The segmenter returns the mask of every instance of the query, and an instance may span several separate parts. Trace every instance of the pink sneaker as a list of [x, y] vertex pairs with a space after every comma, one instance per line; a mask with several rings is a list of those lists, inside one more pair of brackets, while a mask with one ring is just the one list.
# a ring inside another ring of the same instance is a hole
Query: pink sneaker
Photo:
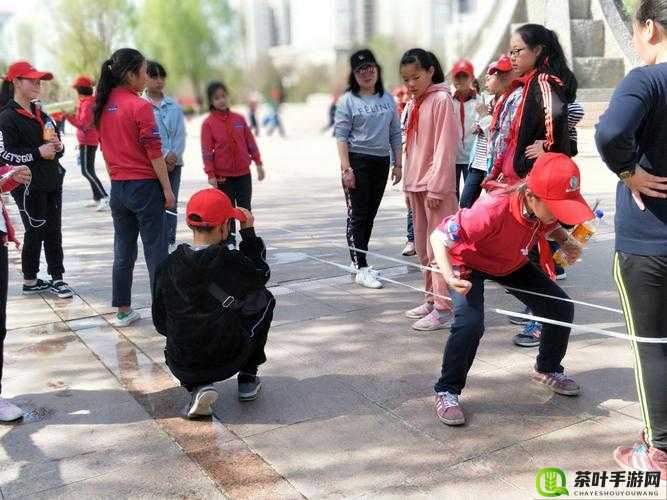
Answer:
[[428, 302], [417, 307], [410, 310], [406, 311], [405, 316], [411, 319], [421, 319], [428, 315], [432, 312], [434, 308], [434, 304]]
[[434, 331], [450, 327], [452, 316], [452, 311], [438, 311], [437, 309], [433, 309], [429, 314], [416, 322], [412, 326], [413, 330], [424, 331]]
[[458, 396], [447, 392], [442, 393], [437, 393], [435, 397], [436, 413], [439, 420], [447, 425], [454, 426], [463, 425], [465, 422], [465, 415], [459, 403]]
[[545, 386], [554, 392], [562, 395], [575, 396], [579, 394], [581, 389], [574, 379], [564, 373], [559, 373], [555, 372], [551, 373], [542, 373], [535, 370], [532, 375], [532, 380], [537, 383]]
[[614, 451], [613, 456], [618, 465], [626, 470], [649, 471], [655, 471], [660, 472], [660, 476], [663, 481], [667, 479], [667, 453], [659, 449], [650, 446], [644, 441], [642, 435], [642, 441], [636, 444], [632, 447], [619, 447]]

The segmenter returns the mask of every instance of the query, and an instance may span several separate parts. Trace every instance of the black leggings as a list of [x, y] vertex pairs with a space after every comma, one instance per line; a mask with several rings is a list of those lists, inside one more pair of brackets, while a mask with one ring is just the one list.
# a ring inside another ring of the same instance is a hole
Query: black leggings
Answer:
[[[444, 352], [441, 376], [435, 387], [435, 392], [448, 392], [460, 395], [466, 383], [468, 373], [476, 355], [477, 349], [484, 332], [484, 280], [492, 280], [503, 286], [516, 288], [561, 298], [568, 298], [565, 292], [536, 266], [531, 261], [508, 275], [500, 277], [487, 275], [474, 270], [468, 278], [473, 286], [466, 296], [451, 290], [454, 318]], [[571, 328], [550, 324], [544, 324], [535, 369], [543, 373], [564, 372], [561, 362], [566, 354]], [[574, 306], [569, 302], [513, 291], [509, 292], [531, 309], [536, 315], [568, 323], [573, 322]]]
[[62, 186], [54, 191], [43, 191], [30, 187], [27, 194], [25, 185], [15, 188], [11, 193], [20, 211], [21, 218], [25, 229], [21, 263], [24, 280], [36, 280], [40, 267], [40, 258], [43, 245], [47, 264], [47, 272], [55, 280], [61, 280], [64, 274], [61, 221], [62, 201]]
[[0, 395], [2, 391], [3, 356], [3, 346], [6, 335], [6, 309], [7, 301], [8, 279], [8, 250], [5, 245], [1, 245], [0, 248]]
[[82, 175], [87, 179], [90, 184], [93, 195], [93, 199], [97, 201], [108, 196], [100, 180], [95, 173], [95, 161], [97, 146], [79, 145], [79, 161]]
[[638, 398], [645, 427], [645, 438], [651, 446], [667, 451], [667, 344], [654, 344], [637, 342], [633, 337], [667, 338], [667, 256], [643, 256], [617, 252], [614, 259], [614, 276], [620, 296], [633, 351]]
[[[347, 238], [348, 246], [367, 251], [376, 215], [383, 197], [388, 178], [390, 158], [374, 156], [356, 153], [349, 153], [350, 164], [355, 176], [355, 189], [344, 189], [347, 207]], [[366, 254], [350, 250], [352, 262], [358, 268], [368, 267]]]
[[[218, 188], [228, 196], [234, 206], [244, 208], [251, 212], [252, 184], [252, 178], [250, 172], [248, 174], [236, 177], [226, 177], [224, 182], [218, 184]], [[236, 223], [234, 219], [230, 219], [230, 233], [226, 243], [236, 243]]]

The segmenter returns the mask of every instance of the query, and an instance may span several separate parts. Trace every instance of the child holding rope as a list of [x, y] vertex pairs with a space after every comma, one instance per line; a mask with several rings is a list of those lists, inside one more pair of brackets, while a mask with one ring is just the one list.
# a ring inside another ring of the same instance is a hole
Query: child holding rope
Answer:
[[[545, 153], [536, 162], [526, 181], [508, 190], [498, 190], [481, 199], [470, 209], [461, 209], [454, 215], [444, 219], [430, 237], [437, 265], [450, 288], [454, 314], [451, 332], [445, 347], [441, 377], [435, 386], [436, 396], [435, 401], [437, 417], [448, 426], [465, 424], [465, 415], [458, 401], [484, 330], [484, 281], [491, 279], [503, 286], [521, 289], [563, 299], [569, 298], [561, 288], [527, 258], [534, 244], [546, 250], [539, 255], [550, 257], [546, 235], [558, 241], [571, 263], [581, 255], [581, 248], [558, 223], [577, 224], [595, 217], [580, 193], [580, 173], [575, 163], [563, 153]], [[567, 349], [570, 328], [547, 323], [543, 328], [537, 360], [531, 379], [559, 394], [576, 396], [580, 390], [576, 382], [566, 374], [561, 364]], [[514, 291], [510, 291], [538, 316], [569, 323], [573, 321], [574, 309], [571, 302]], [[547, 265], [546, 258], [540, 264]]]

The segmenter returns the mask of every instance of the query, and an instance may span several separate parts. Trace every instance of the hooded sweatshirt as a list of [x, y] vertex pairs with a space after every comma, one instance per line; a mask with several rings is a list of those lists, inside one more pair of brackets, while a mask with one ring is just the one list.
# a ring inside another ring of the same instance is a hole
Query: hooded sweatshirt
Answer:
[[[408, 104], [405, 111], [405, 121], [408, 125], [404, 162], [404, 191], [409, 192], [427, 192], [429, 197], [442, 200], [448, 195], [456, 192], [456, 159], [461, 138], [461, 127], [457, 120], [449, 87], [446, 83], [432, 84], [419, 99], [412, 99]], [[412, 114], [417, 110], [418, 117], [414, 122], [414, 130], [410, 131]]]
[[[266, 250], [261, 238], [257, 237], [252, 227], [240, 230], [242, 240], [239, 251], [229, 249], [221, 243], [199, 250], [194, 250], [188, 245], [182, 244], [157, 268], [152, 314], [154, 324], [158, 332], [166, 337], [165, 359], [173, 374], [185, 385], [198, 385], [226, 379], [236, 373], [244, 363], [251, 351], [254, 332], [243, 319], [267, 311], [275, 300], [265, 286], [270, 276], [269, 266], [266, 262]], [[209, 290], [213, 284], [235, 300], [225, 307]]]

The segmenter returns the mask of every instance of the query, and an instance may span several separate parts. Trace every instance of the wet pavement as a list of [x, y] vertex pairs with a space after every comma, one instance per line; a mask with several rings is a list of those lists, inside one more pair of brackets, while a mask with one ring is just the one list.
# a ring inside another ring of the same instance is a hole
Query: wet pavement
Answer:
[[[420, 294], [392, 283], [382, 290], [358, 289], [341, 268], [350, 262], [344, 246], [345, 208], [337, 174], [335, 146], [329, 137], [313, 133], [327, 109], [321, 109], [289, 108], [286, 118], [291, 139], [259, 138], [268, 180], [253, 185], [257, 232], [266, 239], [272, 271], [271, 287], [278, 304], [268, 344], [261, 397], [254, 403], [237, 402], [235, 379], [216, 384], [220, 393], [213, 420], [192, 422], [179, 417], [188, 397], [164, 365], [164, 340], [152, 327], [147, 273], [141, 256], [135, 270], [133, 300], [143, 319], [129, 328], [117, 329], [111, 323], [111, 274], [113, 233], [110, 215], [84, 207], [90, 191], [74, 162], [73, 135], [68, 135], [63, 215], [66, 278], [78, 294], [73, 300], [20, 295], [19, 253], [11, 249], [5, 394], [27, 411], [23, 423], [0, 426], [0, 498], [532, 498], [536, 471], [548, 465], [568, 470], [617, 470], [610, 455], [615, 445], [633, 442], [641, 428], [628, 343], [587, 333], [573, 335], [565, 365], [584, 388], [580, 398], [554, 396], [528, 381], [536, 351], [512, 346], [511, 337], [518, 331], [501, 316], [488, 312], [487, 329], [462, 399], [469, 423], [461, 428], [447, 428], [434, 415], [432, 385], [438, 374], [447, 332], [415, 333], [402, 313], [420, 302]], [[586, 249], [583, 261], [571, 270], [563, 286], [576, 299], [619, 308], [610, 270], [613, 247], [612, 225], [608, 223]], [[402, 192], [389, 186], [374, 229], [372, 250], [398, 259], [404, 242], [405, 218]], [[615, 180], [601, 165], [593, 150], [591, 129], [581, 132], [580, 157], [584, 191], [589, 200], [598, 198], [611, 221]], [[191, 124], [179, 209], [181, 222], [187, 196], [206, 185], [199, 158], [197, 122]], [[575, 323], [624, 332], [621, 314], [577, 306]], [[393, 280], [420, 287], [420, 274], [406, 265], [372, 256], [371, 263]], [[517, 302], [492, 283], [487, 285], [487, 306], [516, 310]], [[179, 241], [188, 241], [187, 227], [179, 225]]]

